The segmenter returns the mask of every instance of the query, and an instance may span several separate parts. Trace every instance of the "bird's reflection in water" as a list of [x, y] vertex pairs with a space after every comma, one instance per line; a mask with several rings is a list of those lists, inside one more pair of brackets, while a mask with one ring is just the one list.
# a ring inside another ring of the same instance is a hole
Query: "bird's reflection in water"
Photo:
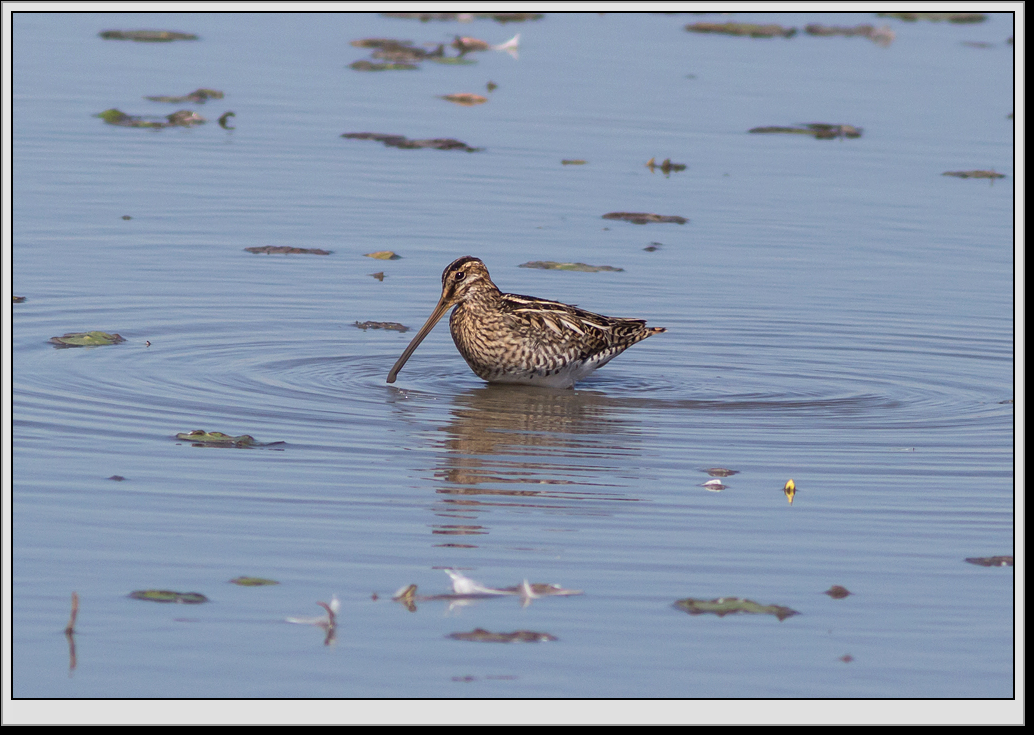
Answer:
[[[442, 484], [436, 492], [444, 496], [436, 512], [454, 519], [474, 519], [490, 507], [513, 506], [583, 512], [571, 501], [594, 500], [621, 501], [637, 500], [624, 492], [630, 477], [630, 465], [636, 465], [641, 441], [636, 423], [628, 419], [629, 412], [600, 392], [555, 390], [504, 385], [487, 385], [456, 395], [450, 410], [451, 421], [440, 429], [445, 435], [437, 441], [445, 449], [433, 474]], [[476, 535], [489, 532], [484, 527], [471, 524], [437, 525], [435, 534]]]

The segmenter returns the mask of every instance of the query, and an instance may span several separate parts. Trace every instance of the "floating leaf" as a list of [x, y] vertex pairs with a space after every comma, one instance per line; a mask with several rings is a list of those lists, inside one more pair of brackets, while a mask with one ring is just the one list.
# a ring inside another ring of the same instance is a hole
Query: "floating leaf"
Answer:
[[404, 136], [398, 135], [363, 132], [342, 134], [342, 138], [372, 140], [378, 141], [389, 147], [395, 147], [403, 149], [409, 149], [430, 148], [440, 150], [464, 150], [468, 152], [476, 152], [484, 149], [472, 147], [461, 141], [454, 139], [443, 138], [429, 139], [409, 139]]
[[796, 487], [792, 478], [786, 482], [784, 486], [783, 491], [787, 498], [789, 503], [792, 505], [796, 491]]
[[496, 642], [501, 643], [524, 642], [537, 642], [554, 641], [559, 640], [550, 634], [525, 630], [520, 630], [508, 633], [493, 633], [481, 628], [477, 628], [470, 632], [464, 633], [459, 632], [450, 634], [446, 637], [457, 640], [480, 642]]
[[378, 251], [375, 252], [364, 254], [364, 257], [368, 257], [380, 260], [397, 260], [402, 258], [393, 251]]
[[372, 277], [373, 277], [378, 280], [378, 281], [383, 282], [385, 276], [384, 272], [378, 272], [369, 274], [368, 275]]
[[157, 119], [148, 119], [141, 116], [131, 116], [117, 109], [113, 108], [94, 115], [109, 124], [123, 127], [146, 128], [158, 129], [177, 126], [184, 127], [192, 127], [205, 123], [205, 119], [193, 111], [187, 110], [180, 110], [165, 117], [164, 121]]
[[650, 223], [676, 223], [681, 225], [686, 223], [690, 220], [680, 216], [666, 216], [648, 213], [612, 212], [602, 216], [602, 218], [610, 220], [622, 220], [630, 222], [634, 224], [643, 225]]
[[152, 30], [122, 31], [118, 30], [109, 30], [99, 33], [100, 37], [110, 40], [129, 40], [141, 42], [170, 42], [176, 40], [199, 40], [197, 35], [179, 32]]
[[703, 471], [713, 477], [728, 477], [739, 473], [739, 471], [727, 469], [725, 468], [715, 467], [713, 468], [708, 468]]
[[965, 561], [972, 564], [988, 567], [997, 566], [1014, 566], [1014, 556], [1008, 556], [979, 557], [971, 558], [966, 558]]
[[470, 93], [457, 93], [455, 94], [445, 95], [440, 98], [464, 106], [473, 106], [487, 102], [488, 98], [481, 95]]
[[949, 171], [942, 174], [944, 176], [949, 176], [961, 178], [975, 178], [996, 179], [1005, 178], [1005, 175], [996, 172], [992, 170], [972, 170], [968, 171]]
[[704, 482], [701, 486], [710, 491], [714, 492], [718, 492], [728, 488], [728, 486], [724, 485], [720, 479], [717, 478]]
[[26, 301], [26, 297], [21, 296], [13, 295], [13, 303], [21, 303], [25, 301]]
[[473, 65], [477, 63], [477, 61], [473, 59], [467, 59], [462, 56], [452, 57], [443, 57], [430, 58], [430, 60], [436, 63], [447, 65]]
[[562, 165], [583, 165], [587, 164], [587, 161], [583, 159], [564, 159], [561, 161]]
[[202, 430], [195, 430], [188, 433], [179, 433], [175, 435], [176, 439], [189, 442], [196, 446], [231, 447], [241, 448], [264, 447], [286, 444], [282, 441], [267, 443], [257, 442], [251, 435], [232, 436], [219, 432], [209, 432]]
[[734, 22], [718, 23], [701, 22], [684, 26], [686, 31], [701, 33], [716, 33], [737, 36], [748, 36], [758, 38], [769, 38], [777, 36], [782, 36], [788, 38], [792, 37], [797, 33], [797, 29], [792, 27], [784, 27], [774, 24], [759, 24]]
[[151, 601], [166, 603], [197, 604], [208, 602], [208, 598], [202, 594], [193, 592], [189, 593], [184, 593], [172, 591], [151, 589], [152, 590], [140, 590], [130, 593], [129, 598]]
[[839, 585], [832, 585], [830, 589], [823, 592], [834, 599], [844, 599], [852, 593], [844, 587]]
[[773, 614], [781, 621], [799, 613], [789, 608], [776, 605], [763, 606], [753, 601], [741, 598], [730, 598], [724, 597], [711, 600], [705, 600], [690, 598], [678, 600], [674, 603], [675, 607], [694, 615], [709, 613], [722, 617], [729, 614], [739, 613], [760, 614]]
[[258, 246], [245, 248], [244, 250], [252, 253], [263, 254], [302, 254], [329, 255], [332, 251], [320, 249], [313, 249], [284, 246]]
[[389, 62], [377, 63], [364, 60], [358, 60], [348, 66], [354, 70], [361, 71], [376, 71], [399, 70], [415, 70], [420, 68], [417, 64], [398, 62]]
[[604, 271], [621, 272], [625, 269], [602, 265], [604, 266], [594, 266], [581, 263], [564, 263], [552, 261], [533, 261], [517, 266], [524, 268], [589, 272], [599, 272]]
[[890, 27], [885, 25], [877, 28], [869, 24], [863, 24], [851, 27], [837, 26], [825, 26], [818, 24], [810, 24], [805, 27], [806, 34], [817, 36], [844, 36], [848, 37], [859, 36], [869, 39], [882, 46], [889, 46], [895, 38], [895, 33]]
[[235, 117], [235, 113], [231, 111], [226, 111], [218, 120], [218, 124], [224, 129], [229, 130], [233, 130], [236, 128], [228, 125], [228, 119], [231, 117]]
[[792, 127], [776, 126], [766, 126], [753, 128], [748, 131], [749, 133], [762, 134], [778, 133], [811, 135], [817, 139], [855, 138], [861, 137], [863, 130], [852, 125], [841, 124], [811, 123]]
[[253, 577], [239, 577], [229, 581], [232, 583], [241, 586], [259, 586], [276, 585], [281, 584], [277, 581], [268, 579]]
[[655, 163], [655, 158], [651, 158], [645, 165], [653, 173], [655, 169], [660, 169], [665, 176], [669, 176], [671, 172], [676, 172], [685, 170], [688, 166], [685, 164], [673, 163], [670, 158], [666, 159], [660, 164]]
[[363, 330], [372, 329], [382, 329], [401, 332], [403, 333], [409, 331], [409, 328], [399, 323], [391, 322], [382, 322], [370, 321], [362, 322], [356, 321], [355, 326]]
[[988, 16], [980, 13], [922, 12], [879, 12], [876, 16], [881, 17], [894, 18], [909, 22], [914, 22], [920, 20], [927, 20], [936, 22], [945, 21], [952, 23], [977, 23], [985, 21]]
[[92, 331], [81, 333], [68, 333], [60, 337], [53, 337], [48, 341], [54, 344], [59, 348], [104, 346], [122, 343], [127, 341], [118, 334], [111, 334], [100, 331]]
[[220, 99], [225, 96], [222, 91], [200, 88], [192, 92], [182, 96], [146, 96], [145, 99], [158, 102], [173, 103], [181, 103], [192, 102], [202, 104], [208, 99]]

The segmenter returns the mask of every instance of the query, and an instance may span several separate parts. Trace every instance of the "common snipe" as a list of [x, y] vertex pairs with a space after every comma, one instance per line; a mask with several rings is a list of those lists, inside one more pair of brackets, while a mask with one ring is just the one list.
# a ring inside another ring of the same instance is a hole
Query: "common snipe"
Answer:
[[652, 335], [667, 331], [663, 328], [646, 328], [644, 320], [607, 317], [559, 302], [513, 294], [502, 293], [492, 281], [482, 261], [469, 255], [456, 260], [445, 269], [442, 276], [443, 288], [441, 298], [426, 322], [389, 372], [386, 382], [394, 383], [398, 373], [422, 341], [449, 309], [456, 306], [450, 318], [450, 329], [455, 345], [475, 374], [488, 382], [525, 384], [557, 388], [569, 388], [631, 346]]

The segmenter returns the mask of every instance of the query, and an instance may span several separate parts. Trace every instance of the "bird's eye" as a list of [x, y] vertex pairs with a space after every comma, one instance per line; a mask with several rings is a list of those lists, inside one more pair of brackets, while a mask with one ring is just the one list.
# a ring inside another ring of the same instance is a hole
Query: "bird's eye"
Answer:
[[461, 271], [458, 271], [454, 276], [454, 280], [459, 281], [463, 280], [465, 276], [465, 272]]

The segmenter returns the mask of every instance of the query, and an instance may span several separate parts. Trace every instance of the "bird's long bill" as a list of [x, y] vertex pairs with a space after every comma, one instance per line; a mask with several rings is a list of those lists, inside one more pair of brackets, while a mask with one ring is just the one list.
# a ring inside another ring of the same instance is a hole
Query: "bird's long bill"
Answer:
[[453, 304], [446, 300], [444, 294], [426, 322], [413, 339], [391, 369], [387, 377], [387, 383], [394, 383], [399, 372], [423, 340]]

